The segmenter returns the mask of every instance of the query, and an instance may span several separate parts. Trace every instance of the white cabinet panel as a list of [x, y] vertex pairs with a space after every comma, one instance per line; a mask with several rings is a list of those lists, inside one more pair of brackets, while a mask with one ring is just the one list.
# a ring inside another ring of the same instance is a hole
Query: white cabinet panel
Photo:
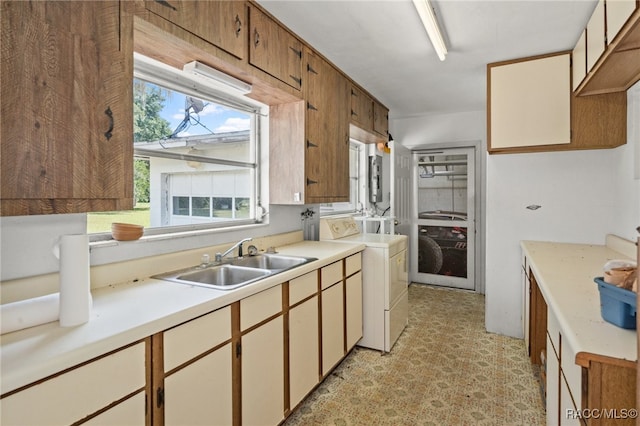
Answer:
[[343, 283], [340, 282], [322, 291], [321, 301], [322, 311], [322, 376], [326, 375], [344, 356], [344, 324], [343, 301]]
[[490, 80], [489, 88], [490, 92], [489, 102], [490, 112], [490, 149], [539, 146], [570, 143], [570, 54], [563, 54], [491, 66], [488, 71]]
[[232, 424], [232, 344], [228, 344], [165, 378], [165, 424], [170, 425], [191, 425]]
[[581, 424], [579, 419], [577, 415], [577, 409], [564, 377], [561, 376], [560, 385], [560, 399], [559, 410], [560, 424], [564, 426], [577, 426]]
[[349, 276], [362, 269], [362, 257], [361, 253], [357, 253], [345, 259], [345, 276]]
[[145, 425], [145, 411], [146, 397], [144, 392], [141, 392], [113, 407], [97, 416], [82, 424], [84, 425], [99, 426], [111, 426], [116, 425], [120, 426], [137, 425]]
[[341, 261], [335, 262], [321, 269], [321, 289], [323, 290], [343, 279], [343, 274], [342, 259]]
[[599, 0], [599, 1], [587, 25], [587, 71], [591, 70], [604, 51], [606, 46], [605, 39], [605, 11], [604, 0]]
[[290, 408], [294, 409], [319, 381], [319, 331], [318, 308], [318, 297], [316, 296], [289, 311], [289, 350]]
[[241, 300], [240, 305], [240, 316], [241, 330], [245, 330], [252, 326], [257, 324], [282, 311], [282, 285], [276, 286]]
[[346, 280], [346, 337], [347, 351], [351, 350], [361, 338], [363, 334], [363, 312], [362, 303], [363, 299], [362, 286], [362, 273], [359, 272]]
[[15, 424], [34, 425], [71, 424], [101, 409], [135, 391], [144, 388], [146, 382], [145, 367], [145, 343], [142, 342], [72, 370], [0, 400], [1, 416], [1, 423], [8, 425]]
[[573, 50], [572, 55], [573, 89], [574, 91], [576, 89], [585, 77], [587, 73], [586, 52], [586, 30], [583, 31], [576, 45]]
[[163, 338], [164, 364], [164, 371], [166, 372], [218, 345], [231, 338], [231, 320], [230, 307], [228, 306], [211, 313], [166, 331]]
[[547, 426], [553, 426], [558, 425], [559, 421], [560, 393], [560, 368], [559, 361], [551, 347], [551, 342], [548, 335], [547, 338], [546, 376], [546, 406]]
[[317, 292], [318, 290], [318, 272], [316, 270], [296, 278], [289, 281], [289, 306], [293, 305]]
[[634, 11], [636, 7], [636, 0], [606, 0], [607, 39], [608, 43], [611, 43], [627, 20]]
[[242, 424], [253, 426], [266, 425], [270, 426], [278, 424], [284, 417], [284, 344], [283, 317], [280, 316], [252, 331], [242, 337], [242, 364], [241, 368], [242, 384]]

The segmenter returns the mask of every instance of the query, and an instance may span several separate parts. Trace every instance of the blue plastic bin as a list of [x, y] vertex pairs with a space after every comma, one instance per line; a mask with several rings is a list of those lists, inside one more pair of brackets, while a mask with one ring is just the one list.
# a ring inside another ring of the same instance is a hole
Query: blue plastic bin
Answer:
[[636, 329], [637, 296], [635, 292], [617, 287], [604, 281], [603, 277], [598, 277], [593, 280], [597, 283], [600, 294], [601, 315], [604, 320], [619, 327], [627, 329]]

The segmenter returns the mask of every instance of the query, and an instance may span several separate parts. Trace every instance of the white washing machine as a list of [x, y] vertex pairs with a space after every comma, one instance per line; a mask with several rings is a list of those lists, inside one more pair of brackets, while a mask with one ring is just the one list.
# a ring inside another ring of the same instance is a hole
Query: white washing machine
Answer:
[[408, 280], [407, 257], [407, 237], [403, 235], [361, 233], [356, 221], [350, 216], [320, 219], [320, 239], [351, 243], [355, 242], [367, 245], [362, 256], [363, 290], [363, 337], [356, 345], [389, 352], [408, 323]]

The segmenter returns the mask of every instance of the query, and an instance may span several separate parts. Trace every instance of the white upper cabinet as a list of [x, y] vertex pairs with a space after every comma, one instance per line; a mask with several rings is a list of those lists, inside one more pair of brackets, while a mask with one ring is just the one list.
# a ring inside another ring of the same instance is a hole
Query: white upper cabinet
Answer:
[[489, 151], [495, 150], [546, 145], [569, 144], [571, 140], [570, 135], [570, 53], [531, 58], [494, 64], [490, 64], [488, 69], [489, 85]]
[[622, 27], [634, 11], [636, 7], [636, 0], [606, 0], [606, 18], [607, 38], [607, 42], [611, 43], [619, 32]]
[[598, 60], [604, 51], [606, 46], [605, 23], [605, 7], [604, 0], [600, 0], [597, 5], [587, 25], [587, 70], [590, 71]]
[[586, 53], [586, 30], [583, 31], [572, 53], [573, 61], [572, 59], [573, 79], [573, 90], [575, 90], [585, 77], [587, 72]]

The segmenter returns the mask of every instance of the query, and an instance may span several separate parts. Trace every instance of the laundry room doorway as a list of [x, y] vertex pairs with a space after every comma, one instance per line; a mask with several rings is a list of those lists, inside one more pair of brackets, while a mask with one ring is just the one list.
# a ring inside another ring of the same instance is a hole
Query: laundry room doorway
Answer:
[[464, 289], [475, 290], [475, 204], [476, 200], [475, 187], [475, 149], [471, 147], [418, 151], [413, 151], [414, 175], [414, 202], [412, 238], [412, 280], [419, 283], [429, 284]]

